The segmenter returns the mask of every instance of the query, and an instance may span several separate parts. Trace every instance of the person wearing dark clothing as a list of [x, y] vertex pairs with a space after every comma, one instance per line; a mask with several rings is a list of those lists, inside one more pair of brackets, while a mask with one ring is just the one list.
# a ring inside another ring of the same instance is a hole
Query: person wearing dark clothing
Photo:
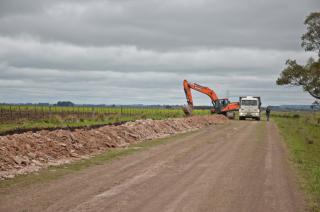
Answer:
[[272, 107], [268, 106], [267, 105], [266, 112], [267, 121], [269, 121], [270, 116], [271, 108]]

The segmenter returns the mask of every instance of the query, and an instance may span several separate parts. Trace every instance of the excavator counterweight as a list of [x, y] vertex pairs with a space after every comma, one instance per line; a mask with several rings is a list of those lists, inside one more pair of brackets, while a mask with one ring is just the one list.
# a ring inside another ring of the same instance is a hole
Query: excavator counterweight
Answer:
[[193, 105], [193, 100], [191, 90], [192, 89], [202, 93], [208, 95], [212, 102], [213, 106], [211, 110], [212, 113], [222, 114], [228, 117], [229, 118], [234, 118], [234, 111], [238, 111], [240, 106], [239, 107], [239, 102], [230, 102], [229, 99], [225, 98], [223, 99], [219, 99], [216, 93], [211, 89], [207, 87], [205, 87], [195, 83], [190, 83], [186, 80], [183, 80], [183, 85], [185, 93], [187, 100], [187, 105], [183, 107], [183, 111], [187, 116], [191, 116], [192, 115]]

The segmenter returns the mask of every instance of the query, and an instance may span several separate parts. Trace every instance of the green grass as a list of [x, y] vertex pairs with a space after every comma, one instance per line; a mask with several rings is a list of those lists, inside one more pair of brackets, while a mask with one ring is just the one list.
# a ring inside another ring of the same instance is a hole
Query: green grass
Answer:
[[301, 177], [301, 181], [304, 189], [308, 196], [308, 202], [310, 206], [310, 211], [320, 211], [320, 126], [318, 123], [319, 117], [320, 119], [320, 114], [308, 113], [276, 113], [272, 115], [272, 120], [276, 122], [285, 141], [291, 154], [291, 158]]
[[162, 138], [158, 139], [145, 141], [134, 145], [130, 145], [129, 147], [125, 148], [117, 148], [108, 150], [103, 153], [88, 159], [84, 159], [72, 163], [59, 166], [53, 166], [35, 173], [26, 175], [21, 175], [11, 179], [0, 181], [0, 195], [8, 195], [8, 189], [15, 188], [19, 188], [31, 185], [37, 183], [44, 183], [61, 178], [62, 177], [85, 169], [92, 166], [101, 165], [105, 164], [119, 158], [130, 155], [139, 151], [143, 151], [151, 148], [158, 145], [164, 144], [177, 139], [178, 138], [182, 138], [189, 135], [194, 132], [188, 132], [186, 133], [180, 134], [172, 136], [166, 138]]
[[[133, 121], [139, 119], [161, 119], [183, 117], [184, 115], [182, 109], [178, 108], [173, 109], [157, 108], [136, 108], [122, 107], [124, 108], [116, 107], [68, 107], [46, 106], [20, 106], [0, 105], [0, 128], [0, 133], [5, 133], [9, 131], [17, 129], [48, 128], [79, 127], [97, 125], [117, 123], [118, 122]], [[210, 114], [210, 110], [194, 110], [194, 115], [205, 115]], [[8, 118], [4, 120], [2, 118], [6, 115]]]
[[140, 118], [142, 117], [136, 116], [116, 116], [114, 117], [108, 117], [101, 120], [99, 119], [78, 119], [76, 118], [72, 120], [67, 120], [62, 118], [60, 119], [35, 120], [22, 120], [18, 122], [6, 123], [0, 124], [0, 133], [4, 133], [10, 131], [10, 130], [23, 129], [32, 129], [36, 128], [40, 129], [51, 128], [77, 127], [81, 127], [99, 125], [110, 124], [120, 122], [132, 121]]

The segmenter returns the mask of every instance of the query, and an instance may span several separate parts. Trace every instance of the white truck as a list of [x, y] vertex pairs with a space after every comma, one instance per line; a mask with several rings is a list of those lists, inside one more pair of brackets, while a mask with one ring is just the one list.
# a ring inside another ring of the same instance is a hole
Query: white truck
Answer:
[[239, 112], [239, 120], [244, 120], [247, 118], [255, 119], [256, 120], [260, 120], [261, 118], [261, 98], [256, 96], [243, 96], [239, 98], [240, 107]]

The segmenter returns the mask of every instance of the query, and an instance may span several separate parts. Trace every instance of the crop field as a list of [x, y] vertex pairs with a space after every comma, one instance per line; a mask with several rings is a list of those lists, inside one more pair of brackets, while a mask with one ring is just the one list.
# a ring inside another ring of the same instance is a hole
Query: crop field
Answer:
[[[181, 117], [185, 116], [183, 112], [180, 108], [165, 108], [145, 107], [141, 108], [129, 107], [95, 107], [77, 106], [71, 107], [49, 106], [31, 106], [9, 105], [0, 105], [0, 133], [5, 133], [9, 131], [20, 129], [45, 128], [72, 127], [76, 127], [97, 125], [110, 124], [141, 119], [160, 119]], [[211, 112], [208, 110], [194, 110], [194, 115], [206, 115]]]
[[273, 119], [277, 124], [286, 143], [291, 154], [291, 159], [299, 171], [304, 188], [310, 195], [309, 200], [310, 208], [314, 211], [320, 211], [320, 113], [304, 113], [300, 112], [298, 113], [279, 113], [273, 114]]

